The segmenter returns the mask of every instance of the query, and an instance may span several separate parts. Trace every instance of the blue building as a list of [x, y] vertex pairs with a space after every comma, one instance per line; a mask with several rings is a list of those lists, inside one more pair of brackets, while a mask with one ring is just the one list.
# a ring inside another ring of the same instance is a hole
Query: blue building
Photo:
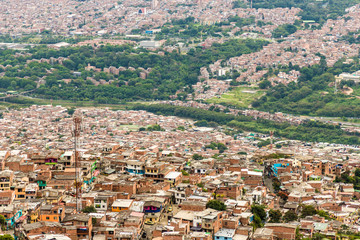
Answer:
[[217, 240], [232, 240], [234, 237], [235, 233], [235, 229], [227, 229], [224, 228], [220, 229], [216, 234], [215, 232], [214, 239]]
[[163, 204], [161, 202], [155, 201], [149, 201], [145, 202], [143, 210], [144, 210], [144, 213], [156, 213], [161, 212], [161, 211], [163, 208]]
[[276, 163], [272, 165], [271, 169], [275, 177], [278, 177], [278, 169], [280, 168], [284, 168], [290, 165], [288, 164], [290, 163], [284, 163], [286, 164], [280, 163]]
[[135, 174], [144, 175], [145, 173], [145, 167], [144, 162], [142, 162], [135, 160], [130, 160], [127, 162], [126, 171], [129, 172], [131, 174]]

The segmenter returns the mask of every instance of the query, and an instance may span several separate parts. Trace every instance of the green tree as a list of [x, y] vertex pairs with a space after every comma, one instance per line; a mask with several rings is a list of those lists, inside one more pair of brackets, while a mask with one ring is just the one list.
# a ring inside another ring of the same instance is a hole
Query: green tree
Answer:
[[267, 214], [266, 214], [265, 210], [265, 206], [261, 205], [259, 205], [255, 204], [251, 206], [251, 212], [255, 215], [259, 216], [261, 220], [261, 221], [265, 221], [266, 219]]
[[156, 124], [155, 124], [153, 125], [152, 125], [148, 127], [147, 126], [147, 131], [164, 131], [163, 127], [162, 129], [160, 125]]
[[296, 228], [296, 233], [295, 240], [299, 240], [303, 239], [303, 236], [300, 232], [299, 227]]
[[252, 223], [255, 229], [263, 226], [263, 224], [260, 217], [256, 214], [254, 214], [253, 223]]
[[223, 153], [224, 151], [228, 149], [225, 144], [221, 143], [211, 142], [211, 144], [205, 146], [205, 148], [209, 148], [215, 150], [215, 149], [219, 150], [219, 153]]
[[269, 212], [269, 218], [270, 218], [269, 222], [274, 223], [279, 223], [281, 221], [282, 215], [281, 211], [279, 210], [275, 210], [271, 209]]
[[275, 192], [279, 192], [280, 191], [281, 183], [278, 178], [274, 177], [272, 180], [272, 184]]
[[209, 208], [214, 209], [220, 211], [224, 211], [226, 210], [226, 206], [225, 205], [222, 201], [218, 200], [214, 199], [216, 200], [211, 200], [206, 204], [206, 208]]
[[74, 114], [75, 110], [75, 108], [73, 107], [68, 109], [67, 108], [67, 113], [71, 116]]
[[194, 125], [198, 127], [208, 127], [208, 122], [205, 120], [201, 120], [194, 123]]
[[97, 211], [93, 205], [89, 206], [88, 206], [83, 209], [82, 210], [83, 213], [93, 213], [97, 212]]
[[355, 176], [358, 177], [360, 177], [360, 168], [356, 168], [355, 172]]
[[268, 80], [264, 80], [259, 83], [259, 88], [262, 89], [266, 89], [271, 87], [271, 82]]
[[286, 222], [296, 221], [298, 219], [298, 215], [292, 210], [290, 210], [286, 212], [283, 217], [283, 220]]
[[0, 215], [0, 225], [4, 226], [6, 224], [6, 220], [4, 216], [2, 215]]
[[4, 234], [6, 235], [0, 235], [0, 240], [14, 240], [13, 236], [9, 234]]
[[183, 170], [181, 170], [183, 176], [189, 176], [189, 173], [187, 171]]
[[192, 159], [195, 160], [202, 160], [203, 159], [202, 155], [197, 154], [193, 154]]
[[185, 131], [185, 127], [183, 126], [178, 126], [177, 130], [184, 131]]
[[317, 210], [317, 214], [322, 217], [323, 217], [327, 220], [331, 220], [331, 218], [328, 212], [327, 212], [323, 210], [319, 210], [318, 212]]
[[311, 205], [306, 205], [302, 207], [301, 216], [303, 218], [307, 216], [312, 216], [316, 214], [317, 214], [317, 210]]

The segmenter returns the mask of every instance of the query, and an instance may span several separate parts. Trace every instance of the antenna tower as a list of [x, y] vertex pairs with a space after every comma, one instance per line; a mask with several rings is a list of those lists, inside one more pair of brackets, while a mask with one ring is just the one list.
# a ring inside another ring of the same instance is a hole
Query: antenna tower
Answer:
[[270, 131], [270, 149], [274, 148], [273, 147], [273, 135], [274, 131]]
[[76, 198], [76, 208], [77, 214], [81, 209], [81, 189], [80, 189], [82, 184], [81, 182], [79, 170], [79, 165], [80, 165], [78, 148], [79, 144], [79, 140], [81, 129], [82, 118], [78, 115], [74, 115], [73, 119], [74, 127], [73, 133], [74, 139], [75, 162], [75, 178]]

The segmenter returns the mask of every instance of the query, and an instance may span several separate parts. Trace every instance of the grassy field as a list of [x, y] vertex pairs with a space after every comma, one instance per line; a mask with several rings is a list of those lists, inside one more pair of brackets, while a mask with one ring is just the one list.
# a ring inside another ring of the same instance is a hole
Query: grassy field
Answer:
[[138, 131], [141, 126], [137, 125], [122, 125], [118, 128], [121, 130], [132, 131]]
[[229, 105], [242, 108], [248, 108], [253, 101], [258, 98], [262, 96], [265, 92], [265, 91], [250, 87], [235, 87], [234, 89], [224, 94], [219, 98], [214, 98], [207, 100], [208, 103], [212, 103]]

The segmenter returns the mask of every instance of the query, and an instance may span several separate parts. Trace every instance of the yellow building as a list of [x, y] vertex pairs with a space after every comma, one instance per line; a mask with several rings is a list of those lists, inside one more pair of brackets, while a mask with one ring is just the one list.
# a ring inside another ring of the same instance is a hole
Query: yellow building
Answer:
[[58, 188], [57, 190], [53, 189], [44, 189], [43, 192], [42, 196], [47, 204], [58, 204], [62, 199], [64, 195], [65, 190], [61, 189], [59, 190]]
[[5, 191], [10, 190], [10, 188], [13, 182], [14, 175], [13, 171], [7, 170], [5, 170], [0, 172], [0, 189], [1, 191]]
[[111, 208], [112, 212], [120, 212], [125, 210], [129, 210], [133, 203], [133, 200], [129, 199], [118, 199], [113, 202], [115, 203], [113, 203]]
[[25, 190], [26, 186], [24, 183], [20, 183], [15, 186], [15, 200], [24, 200], [26, 196]]
[[156, 213], [146, 213], [145, 216], [145, 222], [149, 222], [150, 221], [154, 223], [155, 223], [159, 222], [161, 214], [162, 213], [158, 212]]

